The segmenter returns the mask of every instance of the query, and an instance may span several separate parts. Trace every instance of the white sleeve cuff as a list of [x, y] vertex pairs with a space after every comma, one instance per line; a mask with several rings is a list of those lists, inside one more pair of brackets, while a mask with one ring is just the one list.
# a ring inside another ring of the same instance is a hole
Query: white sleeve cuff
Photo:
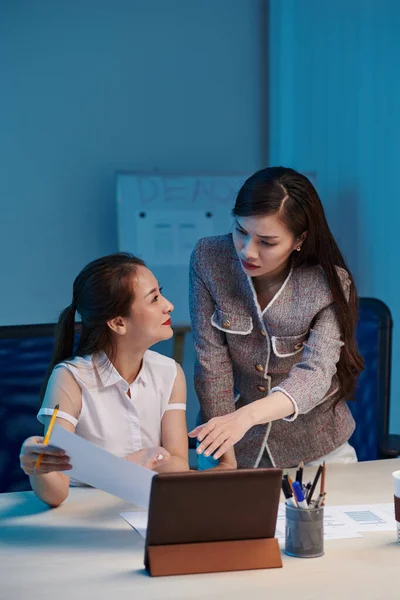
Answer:
[[283, 418], [284, 421], [293, 422], [297, 417], [299, 413], [299, 409], [296, 401], [285, 389], [278, 386], [276, 387], [275, 387], [270, 390], [270, 395], [274, 392], [279, 391], [285, 394], [291, 401], [293, 403], [294, 411], [290, 416], [286, 417]]
[[186, 410], [186, 404], [184, 403], [171, 403], [166, 406], [165, 411], [172, 410]]
[[[37, 418], [40, 423], [44, 424], [44, 419], [41, 417], [46, 416], [50, 416], [54, 413], [54, 409], [52, 408], [41, 408], [37, 414]], [[78, 420], [67, 413], [64, 412], [59, 410], [57, 416], [57, 418], [61, 418], [66, 420], [70, 422], [75, 428], [77, 426]]]

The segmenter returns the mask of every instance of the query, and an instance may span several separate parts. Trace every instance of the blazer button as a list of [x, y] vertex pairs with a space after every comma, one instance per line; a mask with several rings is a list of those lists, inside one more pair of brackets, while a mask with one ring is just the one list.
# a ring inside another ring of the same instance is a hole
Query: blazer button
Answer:
[[223, 328], [228, 329], [230, 328], [231, 324], [230, 320], [226, 319], [227, 320], [222, 321], [222, 324]]
[[264, 330], [260, 330], [260, 335], [264, 337], [266, 337], [266, 334]]
[[265, 387], [261, 385], [257, 385], [257, 390], [261, 392], [265, 392], [266, 390], [266, 388]]
[[256, 370], [259, 372], [264, 372], [264, 368], [262, 364], [258, 363], [255, 366]]
[[303, 347], [303, 343], [298, 343], [294, 346], [294, 350], [296, 351], [299, 350]]

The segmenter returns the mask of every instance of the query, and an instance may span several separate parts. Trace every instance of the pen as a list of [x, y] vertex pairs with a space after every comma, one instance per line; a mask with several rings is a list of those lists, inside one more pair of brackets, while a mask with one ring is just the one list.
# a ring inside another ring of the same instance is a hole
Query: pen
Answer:
[[302, 485], [303, 470], [304, 466], [304, 462], [302, 460], [299, 465], [298, 469], [296, 473], [296, 481], [297, 481]]
[[[51, 434], [54, 426], [59, 408], [59, 405], [57, 404], [54, 409], [53, 415], [52, 415], [48, 429], [43, 442], [44, 445], [47, 445], [50, 439]], [[40, 454], [37, 459], [35, 465], [35, 471], [38, 469], [41, 463], [43, 458], [43, 454]]]
[[307, 495], [307, 503], [310, 504], [312, 497], [316, 487], [321, 474], [323, 468], [321, 464], [318, 468], [317, 472], [314, 479], [309, 491]]
[[297, 508], [297, 505], [292, 493], [290, 486], [286, 478], [282, 482], [282, 490], [284, 494], [286, 500], [286, 504], [294, 508]]
[[303, 492], [301, 486], [299, 482], [295, 481], [294, 483], [293, 481], [293, 488], [296, 499], [299, 507], [305, 509], [309, 510], [309, 507], [304, 497]]

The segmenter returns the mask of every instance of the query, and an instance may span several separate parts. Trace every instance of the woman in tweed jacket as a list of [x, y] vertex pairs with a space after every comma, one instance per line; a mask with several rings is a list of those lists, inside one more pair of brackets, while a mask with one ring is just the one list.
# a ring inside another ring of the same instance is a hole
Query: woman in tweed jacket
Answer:
[[350, 398], [363, 364], [356, 345], [357, 296], [353, 280], [329, 228], [318, 194], [306, 177], [289, 168], [277, 167], [260, 170], [247, 180], [238, 195], [233, 213], [236, 219], [233, 234], [201, 239], [193, 251], [190, 276], [191, 286], [190, 300], [192, 325], [196, 352], [195, 384], [201, 407], [203, 424], [189, 434], [199, 439], [198, 454], [220, 460], [220, 468], [269, 466], [288, 467], [317, 460], [338, 461], [358, 460], [348, 441], [356, 425], [345, 400]]

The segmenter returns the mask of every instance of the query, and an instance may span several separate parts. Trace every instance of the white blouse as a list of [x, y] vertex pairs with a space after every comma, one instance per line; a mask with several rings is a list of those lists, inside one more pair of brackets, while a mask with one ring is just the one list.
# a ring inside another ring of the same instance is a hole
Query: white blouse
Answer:
[[[104, 353], [77, 358], [58, 364], [51, 374], [42, 406], [37, 416], [40, 422], [44, 422], [43, 416], [53, 415], [55, 404], [61, 405], [57, 416], [67, 420], [76, 427], [75, 434], [118, 456], [123, 457], [143, 448], [161, 445], [161, 421], [165, 411], [171, 409], [187, 409], [185, 404], [169, 402], [177, 371], [175, 360], [149, 350], [144, 355], [141, 369], [134, 382], [129, 385], [121, 376]], [[76, 406], [76, 399], [72, 400], [65, 379], [65, 369], [72, 374], [82, 391], [82, 405], [80, 411]]]

